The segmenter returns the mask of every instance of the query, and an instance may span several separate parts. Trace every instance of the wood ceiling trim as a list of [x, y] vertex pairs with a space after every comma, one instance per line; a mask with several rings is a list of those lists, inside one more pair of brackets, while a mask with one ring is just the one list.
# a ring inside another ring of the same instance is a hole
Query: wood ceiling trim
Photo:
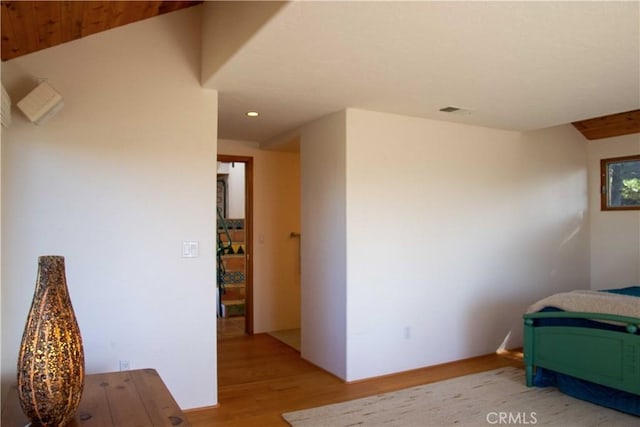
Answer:
[[1, 0], [1, 57], [2, 61], [11, 59], [123, 25], [200, 4], [203, 1], [17, 1]]
[[640, 109], [621, 113], [575, 122], [571, 123], [589, 140], [593, 140], [631, 134], [640, 132]]

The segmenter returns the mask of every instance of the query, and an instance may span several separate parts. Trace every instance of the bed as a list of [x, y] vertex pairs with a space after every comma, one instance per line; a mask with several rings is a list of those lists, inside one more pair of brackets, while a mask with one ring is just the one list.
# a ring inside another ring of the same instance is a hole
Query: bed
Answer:
[[529, 307], [524, 317], [524, 361], [527, 386], [554, 386], [569, 395], [618, 410], [640, 416], [640, 285], [625, 288], [603, 291], [576, 291], [556, 294], [541, 300]]

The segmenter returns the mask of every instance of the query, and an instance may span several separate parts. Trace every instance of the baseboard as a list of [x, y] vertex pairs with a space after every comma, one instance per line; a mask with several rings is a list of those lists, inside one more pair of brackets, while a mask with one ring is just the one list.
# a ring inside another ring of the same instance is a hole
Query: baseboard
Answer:
[[[455, 368], [458, 365], [467, 364], [474, 361], [478, 362], [478, 365], [481, 365], [482, 360], [499, 357], [514, 360], [518, 362], [522, 362], [522, 354], [521, 349], [519, 353], [517, 349], [509, 350], [504, 350], [499, 353], [498, 352], [447, 362], [440, 364], [433, 365], [382, 375], [349, 381], [343, 380], [346, 384], [355, 384], [368, 381], [375, 379], [379, 379], [412, 373], [423, 372], [430, 370], [438, 370], [442, 368], [449, 367]], [[470, 371], [461, 372], [461, 375], [465, 375], [470, 373], [474, 373], [476, 370], [468, 370]]]
[[182, 412], [186, 414], [209, 410], [214, 409], [220, 408], [220, 404], [216, 404], [214, 405], [206, 406], [193, 408], [187, 409], [182, 409]]

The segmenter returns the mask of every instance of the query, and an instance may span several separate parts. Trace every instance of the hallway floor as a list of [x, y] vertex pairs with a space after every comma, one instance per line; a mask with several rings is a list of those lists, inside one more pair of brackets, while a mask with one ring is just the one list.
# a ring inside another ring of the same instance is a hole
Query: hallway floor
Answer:
[[232, 316], [234, 317], [221, 318], [217, 318], [217, 336], [218, 340], [223, 339], [237, 337], [245, 335], [245, 316]]
[[[245, 336], [245, 316], [233, 316], [231, 317], [217, 319], [217, 340]], [[268, 334], [280, 341], [288, 345], [299, 352], [301, 348], [301, 333], [299, 328], [297, 329], [289, 329], [269, 332]]]
[[186, 410], [187, 419], [193, 427], [245, 427], [249, 426], [272, 427], [288, 426], [281, 416], [282, 413], [363, 397], [506, 366], [522, 366], [521, 356], [501, 355], [494, 354], [350, 383], [346, 382], [302, 359], [297, 351], [267, 334], [258, 334], [219, 340], [218, 345], [218, 407]]
[[288, 345], [296, 350], [300, 352], [301, 350], [301, 331], [298, 327], [298, 329], [291, 329], [269, 332], [269, 335]]

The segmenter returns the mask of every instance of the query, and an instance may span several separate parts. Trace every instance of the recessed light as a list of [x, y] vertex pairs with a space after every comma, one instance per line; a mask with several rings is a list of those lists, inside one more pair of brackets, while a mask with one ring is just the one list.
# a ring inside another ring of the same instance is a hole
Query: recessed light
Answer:
[[255, 117], [259, 116], [259, 113], [255, 111], [250, 111], [245, 114], [249, 117]]

